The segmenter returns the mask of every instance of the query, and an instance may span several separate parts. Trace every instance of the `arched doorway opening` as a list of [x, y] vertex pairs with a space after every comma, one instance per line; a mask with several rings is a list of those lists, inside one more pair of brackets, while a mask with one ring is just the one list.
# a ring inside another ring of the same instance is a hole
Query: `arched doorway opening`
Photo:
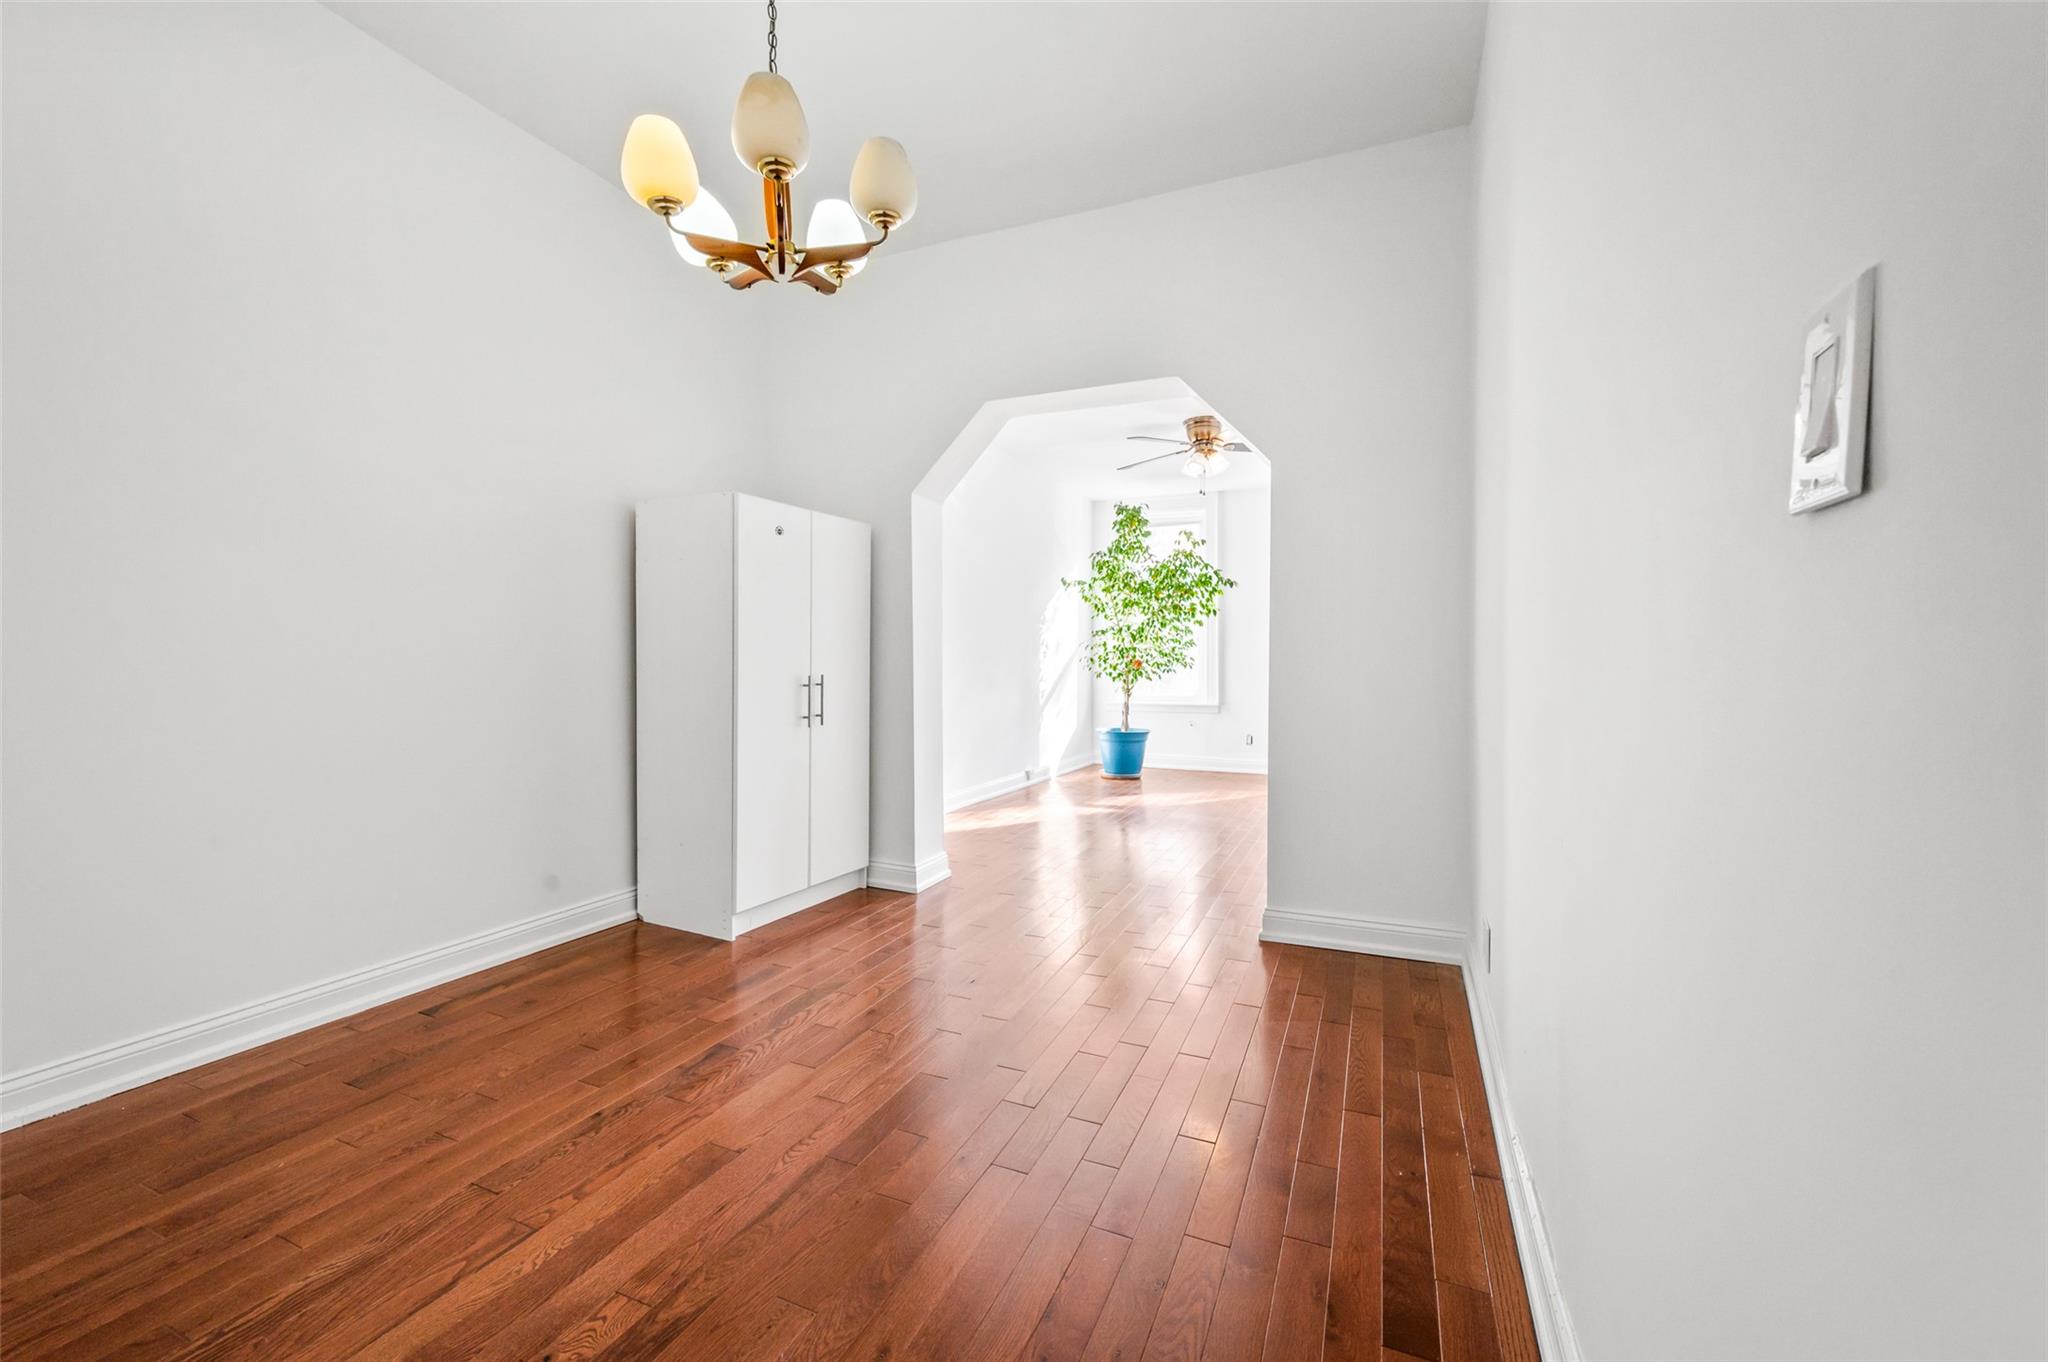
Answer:
[[[892, 868], [882, 886], [922, 892], [950, 874], [944, 839], [948, 811], [1091, 763], [1107, 690], [1082, 674], [1078, 652], [1088, 626], [1055, 588], [1059, 575], [1078, 572], [1106, 532], [1109, 507], [1119, 499], [1146, 503], [1161, 534], [1193, 527], [1241, 583], [1198, 652], [1198, 667], [1173, 690], [1134, 698], [1133, 722], [1154, 729], [1150, 768], [1265, 774], [1269, 464], [1255, 445], [1218, 477], [1190, 481], [1174, 459], [1124, 470], [1161, 447], [1126, 442], [1127, 435], [1178, 431], [1186, 416], [1216, 412], [1192, 387], [1171, 377], [994, 400], [982, 405], [911, 493], [914, 863]], [[961, 675], [979, 667], [979, 682]]]

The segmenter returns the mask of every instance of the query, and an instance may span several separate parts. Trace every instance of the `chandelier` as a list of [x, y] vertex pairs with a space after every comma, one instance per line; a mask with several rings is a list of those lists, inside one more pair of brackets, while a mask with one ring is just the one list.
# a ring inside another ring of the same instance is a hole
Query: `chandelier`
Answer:
[[[664, 116], [644, 113], [632, 122], [621, 153], [621, 177], [632, 198], [663, 218], [678, 253], [692, 263], [706, 266], [734, 289], [745, 289], [763, 281], [803, 283], [823, 294], [833, 294], [866, 264], [866, 255], [913, 215], [917, 199], [915, 180], [905, 149], [894, 139], [873, 136], [862, 145], [852, 169], [849, 199], [826, 198], [815, 204], [804, 241], [794, 239], [791, 183], [809, 161], [808, 123], [790, 81], [778, 74], [775, 2], [768, 0], [768, 69], [749, 74], [736, 101], [731, 128], [732, 145], [742, 164], [762, 179], [766, 244], [741, 242], [733, 218], [699, 182], [695, 159], [679, 125]], [[881, 234], [868, 241], [863, 220]]]

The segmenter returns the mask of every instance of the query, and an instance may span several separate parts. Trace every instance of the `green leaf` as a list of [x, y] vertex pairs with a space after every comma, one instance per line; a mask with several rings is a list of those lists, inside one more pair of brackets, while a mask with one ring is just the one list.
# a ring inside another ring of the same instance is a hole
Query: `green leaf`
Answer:
[[1142, 506], [1119, 503], [1114, 508], [1111, 542], [1092, 556], [1087, 577], [1063, 580], [1063, 586], [1076, 590], [1095, 618], [1085, 662], [1092, 673], [1118, 686], [1124, 696], [1126, 728], [1131, 691], [1139, 682], [1167, 677], [1190, 666], [1198, 625], [1219, 613], [1223, 591], [1237, 585], [1198, 553], [1206, 542], [1184, 529], [1164, 557], [1150, 553], [1150, 523]]

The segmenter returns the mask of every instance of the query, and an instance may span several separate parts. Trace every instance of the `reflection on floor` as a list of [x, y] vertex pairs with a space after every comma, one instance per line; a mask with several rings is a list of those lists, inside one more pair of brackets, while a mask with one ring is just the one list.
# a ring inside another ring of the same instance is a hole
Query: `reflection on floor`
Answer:
[[724, 944], [643, 925], [619, 927], [0, 1137], [0, 1348], [9, 1358], [135, 1356], [695, 1358], [1535, 1358], [1461, 983], [1455, 969], [1258, 943], [1264, 881], [1264, 779], [1159, 771], [1134, 784], [1083, 772], [956, 813], [948, 830], [954, 880], [918, 898], [866, 890]]

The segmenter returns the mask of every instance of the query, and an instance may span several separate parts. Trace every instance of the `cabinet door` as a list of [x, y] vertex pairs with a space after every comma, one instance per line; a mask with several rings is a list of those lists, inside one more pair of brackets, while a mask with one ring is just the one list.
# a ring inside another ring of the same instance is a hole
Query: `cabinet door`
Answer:
[[811, 646], [812, 665], [820, 685], [818, 719], [811, 732], [810, 839], [811, 879], [814, 883], [867, 866], [869, 846], [870, 532], [865, 524], [819, 513], [813, 521]]
[[812, 512], [750, 497], [735, 497], [733, 654], [734, 660], [735, 911], [742, 911], [805, 888], [812, 882], [809, 865], [809, 784], [811, 644]]

